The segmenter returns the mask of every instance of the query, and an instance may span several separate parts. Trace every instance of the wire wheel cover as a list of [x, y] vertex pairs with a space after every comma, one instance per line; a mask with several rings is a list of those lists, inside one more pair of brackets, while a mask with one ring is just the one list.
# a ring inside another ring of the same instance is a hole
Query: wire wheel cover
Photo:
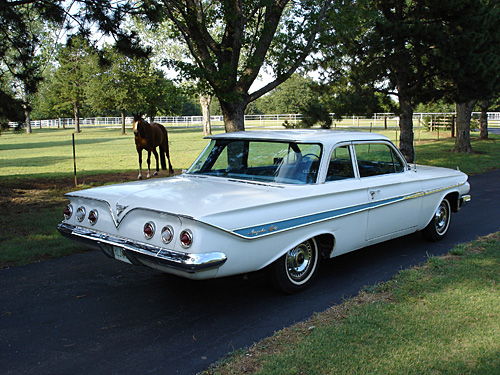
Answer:
[[435, 214], [435, 226], [437, 233], [441, 235], [442, 234], [447, 230], [449, 224], [450, 218], [450, 209], [449, 205], [447, 201], [443, 201], [440, 205]]
[[314, 268], [316, 260], [316, 255], [314, 250], [311, 241], [305, 241], [294, 248], [287, 253], [286, 271], [291, 281], [298, 282], [304, 281], [309, 275]]

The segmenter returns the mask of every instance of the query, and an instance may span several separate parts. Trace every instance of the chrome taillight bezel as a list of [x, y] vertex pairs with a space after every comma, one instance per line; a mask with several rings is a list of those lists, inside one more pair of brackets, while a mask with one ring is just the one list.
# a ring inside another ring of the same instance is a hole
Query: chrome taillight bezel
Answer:
[[161, 233], [161, 239], [163, 243], [168, 244], [173, 240], [174, 236], [174, 230], [172, 226], [170, 225], [166, 225], [162, 228]]
[[[180, 245], [184, 248], [188, 248], [192, 245], [193, 241], [193, 234], [191, 230], [187, 229], [185, 229], [180, 233], [179, 238]], [[188, 241], [183, 240], [185, 235], [188, 239]]]
[[69, 220], [72, 216], [73, 212], [73, 206], [70, 204], [68, 204], [65, 209], [63, 213], [64, 217], [65, 220]]
[[85, 218], [86, 216], [86, 212], [85, 207], [81, 206], [77, 208], [76, 214], [76, 218], [78, 222], [82, 222]]
[[[155, 224], [151, 221], [149, 221], [145, 223], [143, 229], [143, 234], [145, 238], [149, 240], [154, 237], [154, 236], [156, 229]], [[150, 228], [151, 232], [152, 233], [147, 233], [145, 229]]]
[[88, 220], [91, 225], [95, 225], [97, 222], [99, 217], [98, 212], [96, 209], [92, 209], [89, 213], [88, 218]]

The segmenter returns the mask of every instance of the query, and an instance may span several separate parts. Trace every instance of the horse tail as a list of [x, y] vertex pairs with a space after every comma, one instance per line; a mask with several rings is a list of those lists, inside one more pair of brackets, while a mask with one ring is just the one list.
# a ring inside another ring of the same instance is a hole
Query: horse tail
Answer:
[[162, 141], [159, 146], [160, 150], [160, 161], [162, 170], [166, 170], [167, 169], [165, 156], [168, 151], [168, 147], [167, 134], [166, 130], [163, 125], [159, 124], [158, 124], [162, 134]]
[[162, 170], [166, 170], [167, 169], [166, 164], [165, 152], [163, 146], [164, 145], [160, 145], [160, 158], [161, 166]]
[[164, 148], [163, 145], [160, 145], [160, 158], [161, 166], [162, 170], [166, 170], [167, 169], [166, 165], [166, 161]]
[[162, 131], [164, 131], [164, 136], [162, 144], [160, 145], [160, 149], [162, 157], [161, 161], [163, 170], [164, 169], [166, 169], [166, 165], [165, 154], [168, 159], [169, 167], [169, 173], [174, 175], [174, 171], [171, 162], [169, 151], [168, 135], [168, 131], [162, 125]]

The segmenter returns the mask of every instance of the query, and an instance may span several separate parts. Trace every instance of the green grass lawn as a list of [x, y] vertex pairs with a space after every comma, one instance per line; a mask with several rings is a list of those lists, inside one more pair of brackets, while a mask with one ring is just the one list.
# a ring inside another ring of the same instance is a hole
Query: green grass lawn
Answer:
[[373, 374], [417, 375], [426, 374], [454, 375], [461, 374], [487, 375], [500, 374], [500, 233], [496, 233], [468, 244], [455, 247], [448, 256], [431, 258], [425, 265], [400, 272], [394, 279], [386, 283], [366, 288], [356, 297], [315, 316], [307, 321], [279, 331], [273, 336], [255, 344], [252, 348], [234, 353], [204, 373], [205, 375], [252, 374], [274, 375]]
[[[43, 178], [50, 179], [73, 176], [73, 168], [72, 129], [35, 129], [32, 134], [5, 132], [0, 136], [0, 178], [17, 181], [28, 178], [37, 179]], [[81, 133], [75, 134], [77, 175], [82, 176], [105, 173], [113, 173], [138, 170], [138, 159], [132, 130], [128, 129], [127, 135], [121, 135], [121, 130], [117, 128], [108, 129], [84, 128]], [[436, 133], [420, 131], [414, 137], [421, 140], [416, 149], [416, 161], [421, 164], [440, 165], [454, 168], [458, 166], [465, 172], [471, 174], [500, 167], [500, 147], [495, 147], [500, 136], [490, 134], [490, 141], [479, 141], [476, 134], [472, 135], [473, 148], [479, 153], [472, 155], [462, 155], [451, 153], [454, 142], [451, 138], [441, 138], [438, 142]], [[204, 139], [200, 129], [176, 129], [168, 128], [171, 161], [176, 170], [181, 170], [189, 167], [208, 141]], [[393, 130], [384, 131], [381, 127], [378, 132], [386, 135], [397, 143], [397, 133]], [[146, 168], [146, 152], [143, 152], [143, 168]], [[215, 133], [223, 131], [219, 127]], [[154, 157], [152, 165], [154, 169]]]
[[[31, 178], [57, 178], [73, 176], [73, 158], [72, 137], [73, 131], [69, 129], [35, 129], [32, 134], [5, 132], [0, 136], [0, 151], [3, 159], [0, 165], [0, 178], [18, 179]], [[111, 173], [138, 170], [138, 157], [135, 147], [133, 132], [129, 128], [126, 135], [121, 135], [121, 129], [94, 129], [84, 128], [82, 132], [75, 135], [77, 174], [81, 176], [104, 173]], [[207, 143], [199, 129], [168, 129], [170, 152], [174, 168], [181, 169], [189, 167], [201, 150]], [[143, 150], [143, 168], [147, 168], [146, 159], [147, 153]], [[154, 170], [154, 156], [151, 166]]]

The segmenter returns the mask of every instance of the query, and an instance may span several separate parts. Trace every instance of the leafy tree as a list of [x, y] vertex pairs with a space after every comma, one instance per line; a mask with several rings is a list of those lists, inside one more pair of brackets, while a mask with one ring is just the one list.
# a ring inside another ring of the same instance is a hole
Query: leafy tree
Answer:
[[446, 113], [455, 112], [455, 106], [451, 103], [447, 102], [442, 98], [438, 100], [432, 100], [425, 103], [421, 103], [417, 105], [415, 111], [421, 113]]
[[[133, 17], [132, 22], [131, 29], [138, 33], [141, 39], [152, 51], [151, 60], [155, 66], [163, 65], [164, 61], [169, 60], [183, 61], [190, 58], [189, 50], [185, 43], [177, 41], [173, 38], [172, 29], [173, 25], [171, 21], [166, 20], [158, 24], [151, 24], [147, 22], [139, 17]], [[211, 105], [213, 98], [213, 93], [207, 82], [200, 79], [190, 80], [182, 82], [189, 93], [198, 97], [203, 119], [203, 131], [204, 135], [211, 135], [211, 125], [210, 121]], [[181, 81], [182, 76], [176, 76], [175, 81]]]
[[321, 127], [325, 129], [329, 129], [332, 123], [332, 119], [329, 113], [323, 105], [319, 102], [311, 102], [303, 110], [303, 118], [300, 124], [300, 127], [309, 128], [319, 123]]
[[[242, 2], [238, 0], [226, 0], [222, 2], [195, 1], [191, 0], [177, 1], [152, 1], [142, 2], [102, 0], [84, 0], [76, 2], [80, 5], [78, 13], [72, 13], [70, 18], [80, 21], [79, 32], [89, 36], [91, 22], [96, 22], [101, 33], [115, 36], [118, 46], [123, 49], [141, 51], [136, 42], [135, 33], [126, 33], [120, 27], [126, 15], [133, 13], [142, 15], [149, 20], [158, 22], [168, 18], [175, 24], [172, 36], [186, 43], [192, 56], [192, 61], [172, 61], [187, 75], [198, 78], [203, 82], [208, 82], [215, 95], [219, 100], [225, 119], [226, 131], [244, 130], [244, 111], [247, 105], [284, 82], [293, 74], [315, 48], [318, 34], [321, 29], [326, 14], [334, 2], [323, 0], [299, 0], [294, 2], [287, 0], [272, 0], [268, 1], [252, 0]], [[249, 93], [250, 88], [264, 66], [272, 68], [275, 79], [267, 85], [253, 93]], [[55, 14], [63, 15], [69, 12], [61, 6], [62, 2], [47, 1], [53, 8]], [[35, 3], [35, 1], [26, 0], [21, 2], [11, 2], [11, 8], [20, 3]]]
[[16, 89], [9, 91], [2, 90], [1, 92], [5, 99], [0, 104], [5, 110], [14, 99], [21, 98], [24, 114], [27, 133], [31, 133], [31, 124], [30, 120], [31, 108], [31, 101], [42, 79], [42, 73], [48, 59], [53, 39], [47, 25], [60, 25], [62, 19], [53, 13], [55, 5], [42, 2], [18, 1], [0, 5], [0, 59], [4, 72], [11, 76]]
[[[477, 64], [484, 56], [490, 56], [491, 63], [497, 43], [487, 45], [482, 42], [492, 39], [487, 35], [499, 33], [491, 31], [490, 22], [499, 19], [491, 13], [493, 1], [473, 0], [452, 0], [444, 2], [432, 2], [425, 0], [360, 0], [348, 5], [340, 10], [337, 17], [333, 19], [332, 32], [323, 35], [325, 45], [330, 46], [322, 50], [322, 60], [317, 65], [323, 68], [330, 82], [341, 82], [348, 77], [345, 87], [349, 86], [354, 90], [380, 92], [386, 95], [393, 95], [398, 98], [400, 119], [400, 148], [406, 159], [411, 162], [414, 158], [413, 141], [413, 107], [419, 103], [454, 92], [457, 100], [461, 97], [468, 98], [465, 94], [472, 82], [476, 82], [476, 89], [482, 80], [476, 74], [478, 66], [473, 69], [465, 60], [469, 57], [471, 62]], [[444, 87], [441, 82], [445, 78], [454, 84]], [[351, 101], [356, 98], [346, 96]], [[478, 47], [482, 52], [476, 54]], [[468, 79], [469, 72], [474, 72]], [[488, 60], [482, 60], [482, 65]]]
[[317, 100], [317, 96], [313, 92], [311, 88], [313, 81], [311, 78], [302, 76], [296, 73], [289, 78], [289, 79], [266, 95], [259, 99], [259, 110], [264, 113], [285, 114], [297, 114], [302, 112], [312, 101]]
[[[331, 7], [332, 1], [297, 1], [293, 2], [285, 0], [263, 1], [248, 1], [244, 2], [233, 0], [215, 2], [184, 0], [186, 1], [155, 1], [156, 12], [165, 11], [166, 16], [175, 24], [173, 36], [187, 44], [192, 58], [192, 62], [172, 60], [170, 64], [180, 69], [187, 75], [208, 82], [219, 102], [224, 116], [226, 131], [244, 130], [244, 112], [248, 104], [276, 87], [290, 77], [304, 61], [313, 49], [327, 10]], [[253, 93], [249, 93], [250, 88], [265, 65], [270, 65], [275, 75], [275, 80]]]
[[2, 90], [0, 94], [5, 100], [0, 100], [0, 106], [5, 113], [9, 113], [8, 106], [17, 100], [21, 96], [26, 115], [27, 132], [30, 132], [30, 100], [37, 90], [41, 80], [46, 60], [43, 50], [52, 39], [48, 37], [47, 28], [51, 27], [59, 30], [59, 34], [69, 34], [76, 31], [80, 35], [90, 36], [94, 31], [102, 35], [112, 35], [121, 48], [137, 55], [144, 55], [145, 51], [138, 45], [138, 41], [135, 34], [127, 33], [119, 27], [129, 13], [137, 9], [137, 2], [108, 0], [85, 0], [68, 2], [51, 0], [38, 1], [34, 0], [17, 0], [15, 1], [0, 1], [0, 50], [1, 74], [8, 70], [14, 79], [20, 83], [20, 90]]
[[357, 115], [372, 116], [376, 113], [397, 112], [397, 104], [387, 94], [376, 92], [365, 86], [354, 87], [349, 84], [343, 86], [336, 84], [334, 85], [318, 85], [315, 89], [321, 96], [322, 107], [333, 113], [335, 118], [339, 120], [344, 116], [351, 115]]
[[3, 129], [7, 127], [10, 121], [23, 122], [23, 104], [20, 100], [16, 100], [12, 92], [12, 88], [11, 77], [7, 75], [0, 75], [0, 103], [3, 103], [0, 107], [0, 134]]
[[163, 73], [152, 68], [149, 60], [145, 58], [133, 58], [122, 54], [114, 48], [108, 47], [105, 51], [105, 57], [109, 63], [101, 68], [99, 74], [94, 75], [90, 80], [86, 90], [86, 96], [89, 103], [98, 113], [110, 108], [118, 109], [122, 116], [122, 134], [125, 134], [125, 113], [139, 113], [154, 117], [158, 114], [170, 115], [181, 111], [182, 105], [178, 89], [170, 81], [166, 80]]
[[344, 87], [337, 99], [337, 107], [341, 98], [349, 103], [347, 107], [360, 107], [359, 101], [365, 102], [367, 111], [373, 110], [375, 97], [370, 92], [380, 92], [387, 96], [392, 95], [398, 97], [400, 120], [400, 149], [407, 160], [411, 162], [414, 158], [412, 120], [413, 106], [424, 95], [429, 71], [425, 63], [425, 54], [429, 51], [426, 47], [428, 36], [432, 31], [429, 25], [421, 20], [426, 19], [425, 8], [420, 1], [392, 0], [388, 1], [376, 0], [361, 0], [345, 6], [333, 22], [332, 33], [323, 36], [329, 40], [331, 48], [325, 47], [319, 66], [325, 70], [325, 76], [330, 82]]
[[484, 106], [494, 95], [500, 82], [500, 56], [497, 49], [500, 44], [500, 30], [497, 23], [500, 18], [500, 2], [496, 0], [457, 0], [439, 3], [434, 10], [441, 15], [442, 21], [440, 25], [442, 37], [436, 40], [435, 49], [440, 52], [435, 63], [440, 69], [440, 89], [449, 100], [456, 103], [457, 119], [457, 130], [454, 152], [469, 153], [473, 152], [470, 140], [470, 121], [472, 111], [478, 101], [482, 102]]
[[80, 132], [80, 111], [84, 104], [86, 85], [98, 70], [98, 57], [95, 51], [86, 39], [80, 36], [76, 36], [71, 38], [66, 46], [59, 49], [57, 56], [58, 68], [55, 72], [53, 79], [54, 89], [60, 101], [55, 106], [56, 109], [70, 106], [73, 110], [75, 122], [75, 132]]

